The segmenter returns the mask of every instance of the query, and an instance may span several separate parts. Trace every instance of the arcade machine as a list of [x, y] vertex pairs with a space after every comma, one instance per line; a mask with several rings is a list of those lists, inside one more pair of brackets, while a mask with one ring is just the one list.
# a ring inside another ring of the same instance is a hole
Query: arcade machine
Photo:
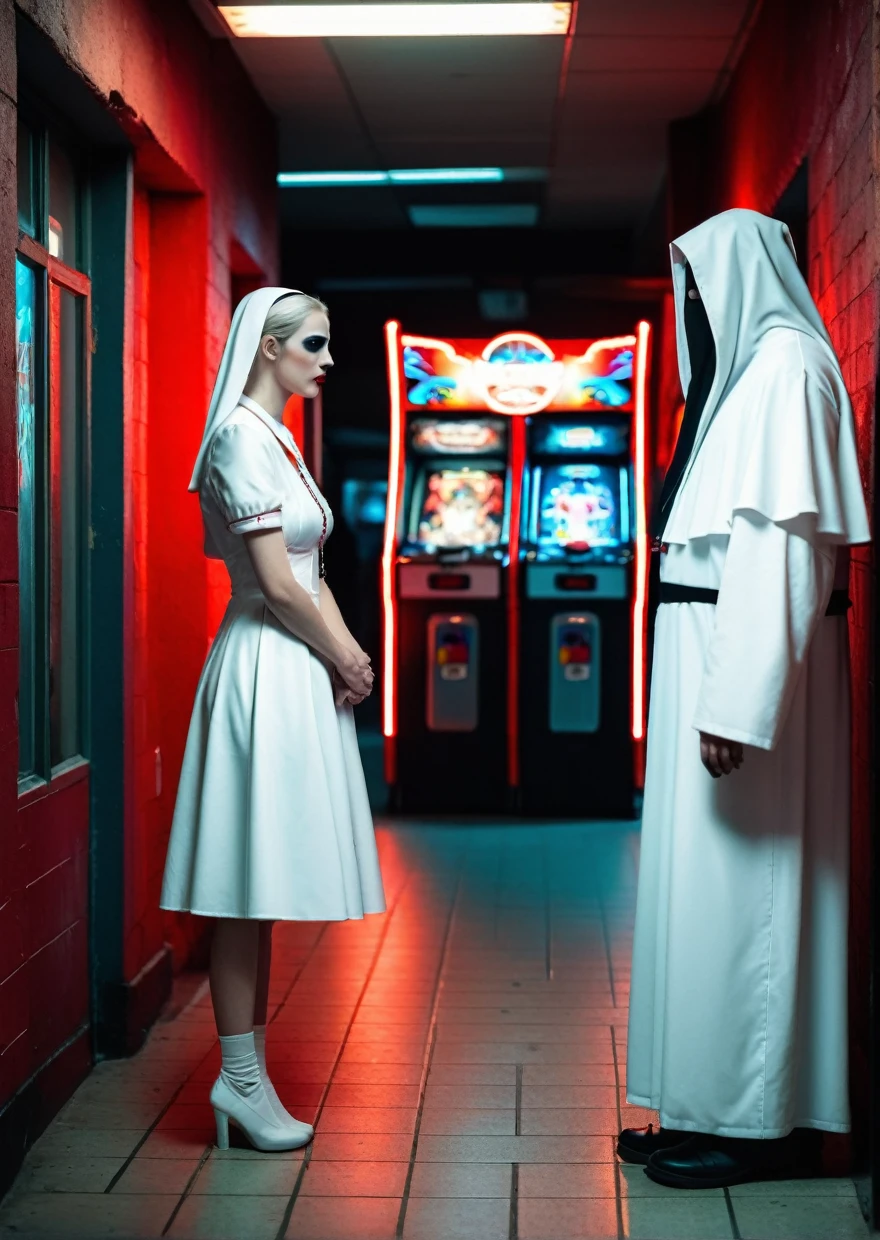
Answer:
[[386, 773], [394, 808], [410, 811], [482, 812], [503, 810], [507, 801], [507, 628], [505, 591], [512, 485], [509, 422], [476, 398], [461, 374], [468, 369], [450, 342], [401, 335], [398, 323], [386, 327], [391, 403], [391, 443], [387, 513], [382, 565], [384, 626], [383, 727], [386, 749]]
[[580, 357], [569, 359], [564, 386], [550, 407], [526, 420], [526, 464], [523, 477], [519, 596], [520, 600], [519, 769], [520, 805], [523, 812], [624, 817], [634, 813], [634, 789], [639, 777], [645, 721], [645, 623], [648, 566], [645, 521], [645, 396], [649, 326], [642, 322], [634, 336], [592, 342]]

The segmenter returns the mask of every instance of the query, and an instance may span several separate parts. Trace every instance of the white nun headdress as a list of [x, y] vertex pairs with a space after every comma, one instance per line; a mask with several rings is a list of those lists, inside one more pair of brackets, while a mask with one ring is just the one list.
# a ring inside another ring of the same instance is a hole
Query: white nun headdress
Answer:
[[871, 540], [859, 468], [853, 410], [828, 332], [797, 265], [789, 230], [782, 222], [749, 210], [733, 209], [711, 218], [672, 243], [671, 251], [681, 383], [686, 395], [692, 375], [684, 321], [686, 265], [690, 267], [712, 331], [717, 357], [715, 373], [676, 498], [663, 533], [663, 542], [682, 544], [699, 537], [729, 534], [736, 512], [754, 512], [777, 524], [804, 516], [814, 519], [816, 533], [834, 543], [857, 544]]
[[220, 364], [208, 412], [204, 434], [189, 487], [189, 491], [198, 491], [207, 450], [214, 435], [236, 408], [241, 397], [258, 349], [267, 315], [274, 303], [289, 295], [302, 294], [300, 290], [276, 287], [264, 287], [246, 295], [235, 310]]

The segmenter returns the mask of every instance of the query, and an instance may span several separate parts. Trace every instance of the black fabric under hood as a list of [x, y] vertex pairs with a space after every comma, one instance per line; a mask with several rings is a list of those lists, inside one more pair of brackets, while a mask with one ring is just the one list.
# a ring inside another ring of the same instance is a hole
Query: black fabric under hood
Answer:
[[665, 478], [653, 527], [654, 536], [661, 539], [694, 446], [702, 415], [714, 381], [716, 368], [716, 348], [709, 321], [702, 299], [698, 297], [691, 297], [691, 291], [698, 291], [691, 267], [687, 265], [685, 271], [684, 323], [691, 373], [683, 418], [672, 460]]

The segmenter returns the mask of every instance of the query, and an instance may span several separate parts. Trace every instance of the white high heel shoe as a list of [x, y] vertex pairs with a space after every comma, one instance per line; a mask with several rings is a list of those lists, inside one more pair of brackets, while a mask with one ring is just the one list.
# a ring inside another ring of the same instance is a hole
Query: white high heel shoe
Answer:
[[281, 1101], [268, 1075], [261, 1072], [261, 1078], [263, 1086], [273, 1111], [280, 1123], [292, 1132], [297, 1132], [306, 1142], [314, 1136], [314, 1127], [302, 1121], [298, 1120], [289, 1113]]
[[217, 1128], [217, 1147], [221, 1150], [229, 1150], [229, 1122], [234, 1123], [256, 1149], [267, 1152], [285, 1151], [300, 1148], [308, 1143], [314, 1133], [310, 1126], [297, 1123], [296, 1129], [282, 1123], [273, 1108], [265, 1089], [262, 1085], [250, 1095], [244, 1096], [231, 1087], [220, 1075], [211, 1090], [210, 1099], [214, 1111]]

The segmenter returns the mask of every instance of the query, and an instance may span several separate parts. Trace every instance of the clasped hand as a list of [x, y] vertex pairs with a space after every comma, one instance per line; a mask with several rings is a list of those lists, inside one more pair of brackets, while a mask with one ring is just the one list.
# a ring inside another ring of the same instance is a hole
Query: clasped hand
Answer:
[[742, 766], [744, 759], [744, 749], [742, 744], [709, 734], [700, 732], [701, 760], [712, 777], [717, 779], [730, 774]]
[[344, 647], [336, 664], [333, 675], [334, 696], [337, 707], [347, 704], [358, 705], [372, 692], [374, 677], [369, 656], [361, 650], [354, 651]]

